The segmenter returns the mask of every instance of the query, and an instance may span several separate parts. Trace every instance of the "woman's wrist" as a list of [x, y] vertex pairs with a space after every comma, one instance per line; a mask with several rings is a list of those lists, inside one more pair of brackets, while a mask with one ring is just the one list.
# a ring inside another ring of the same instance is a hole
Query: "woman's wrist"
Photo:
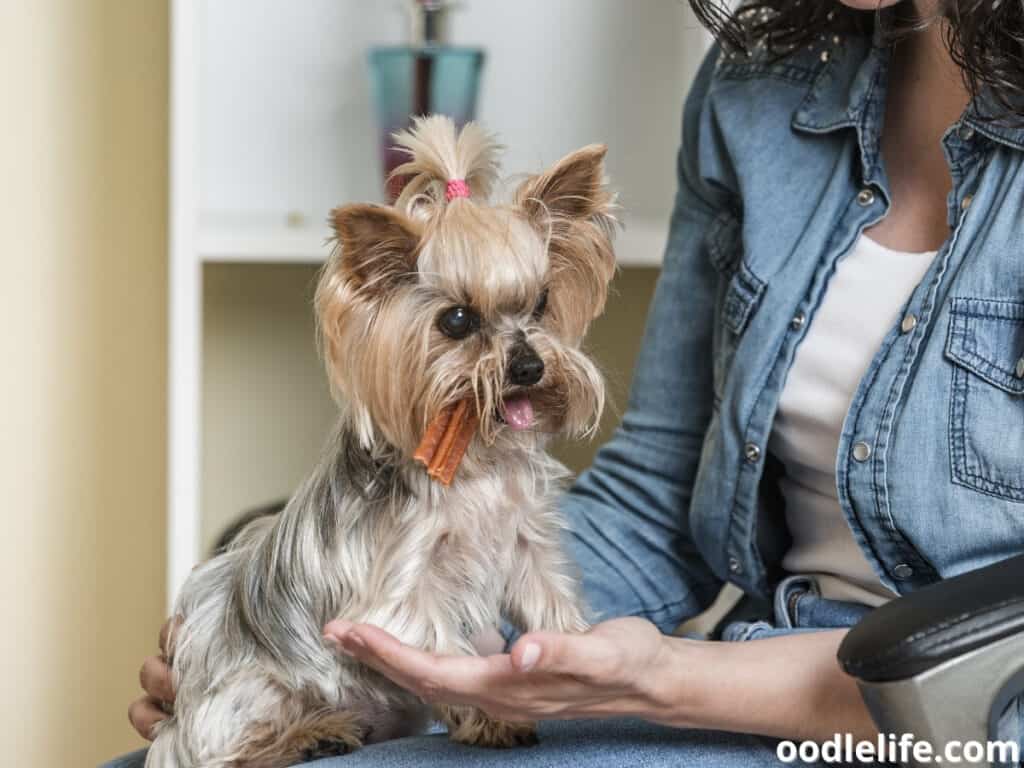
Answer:
[[717, 663], [715, 656], [720, 644], [665, 635], [650, 670], [644, 677], [642, 692], [645, 703], [644, 719], [665, 725], [687, 728], [711, 727], [700, 722], [702, 713], [707, 713], [708, 689], [704, 679], [711, 677], [706, 673]]
[[644, 674], [645, 719], [676, 727], [752, 733], [776, 738], [825, 739], [837, 733], [852, 733], [857, 738], [872, 738], [878, 734], [853, 680], [840, 671], [835, 654], [844, 632], [836, 630], [776, 637], [745, 642], [708, 642], [665, 636], [649, 674]]

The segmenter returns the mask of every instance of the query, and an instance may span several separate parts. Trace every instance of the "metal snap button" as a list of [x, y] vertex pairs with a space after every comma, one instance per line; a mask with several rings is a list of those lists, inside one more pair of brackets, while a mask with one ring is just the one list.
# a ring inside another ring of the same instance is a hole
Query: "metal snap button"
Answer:
[[961, 124], [958, 129], [958, 135], [960, 139], [966, 142], [971, 140], [975, 134], [974, 128], [967, 124]]
[[867, 461], [871, 454], [871, 447], [865, 442], [857, 442], [853, 447], [852, 453], [855, 460], [859, 462]]
[[755, 444], [751, 443], [747, 443], [744, 448], [744, 454], [745, 458], [748, 463], [755, 463], [760, 459], [761, 452], [760, 448]]
[[1020, 357], [1016, 363], [1015, 370], [1015, 376], [1020, 379], [1024, 379], [1024, 357]]
[[916, 326], [918, 321], [914, 314], [908, 314], [903, 319], [900, 326], [903, 333], [910, 333]]
[[804, 312], [800, 311], [795, 314], [791, 320], [790, 327], [794, 330], [800, 330], [804, 325], [806, 321], [806, 317]]
[[736, 574], [740, 573], [742, 569], [741, 565], [738, 559], [734, 557], [730, 557], [728, 563], [728, 567], [730, 572]]
[[961, 202], [961, 210], [965, 211], [971, 206], [973, 199], [973, 195], [968, 194], [964, 196]]
[[872, 205], [875, 200], [875, 195], [872, 189], [868, 188], [864, 188], [857, 194], [857, 201], [860, 206], [865, 207]]
[[905, 580], [910, 578], [913, 576], [914, 572], [913, 568], [906, 564], [898, 564], [893, 568], [892, 573], [893, 577], [899, 580]]

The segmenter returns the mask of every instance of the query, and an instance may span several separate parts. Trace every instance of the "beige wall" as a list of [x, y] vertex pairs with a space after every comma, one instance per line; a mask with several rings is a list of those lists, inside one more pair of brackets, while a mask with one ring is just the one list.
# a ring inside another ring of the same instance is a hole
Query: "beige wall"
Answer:
[[[335, 415], [322, 366], [317, 358], [311, 301], [318, 268], [311, 266], [210, 264], [204, 269], [202, 535], [204, 551], [208, 551], [219, 534], [240, 512], [287, 496], [313, 465]], [[590, 442], [559, 444], [556, 452], [575, 471], [587, 466], [594, 452], [618, 422], [625, 399], [657, 269], [623, 269], [616, 278], [607, 311], [594, 325], [587, 342], [608, 378], [611, 405], [606, 412], [600, 435]]]
[[165, 0], [0, 0], [0, 261], [0, 314], [4, 325], [0, 337], [0, 479], [5, 527], [0, 539], [0, 602], [4, 622], [0, 642], [0, 745], [2, 765], [48, 768], [89, 765], [137, 745], [124, 714], [137, 686], [138, 661], [153, 649], [164, 606], [166, 273], [167, 9]]

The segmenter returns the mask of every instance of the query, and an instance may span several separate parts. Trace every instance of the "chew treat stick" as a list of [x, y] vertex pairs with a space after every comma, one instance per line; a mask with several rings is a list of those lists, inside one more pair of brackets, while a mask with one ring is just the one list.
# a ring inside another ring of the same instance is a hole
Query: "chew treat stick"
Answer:
[[439, 468], [444, 465], [456, 437], [457, 432], [461, 429], [468, 409], [468, 402], [464, 400], [455, 405], [436, 450], [427, 467], [428, 474], [436, 479]]
[[459, 427], [454, 428], [450, 427], [451, 432], [454, 436], [447, 452], [442, 456], [435, 456], [435, 460], [428, 469], [428, 474], [446, 486], [450, 485], [465, 453], [478, 428], [479, 422], [478, 416], [472, 407], [468, 407]]
[[466, 399], [453, 406], [445, 409], [431, 422], [423, 439], [414, 454], [415, 459], [426, 466], [428, 475], [446, 486], [450, 484], [467, 449], [477, 429], [479, 421], [472, 404]]
[[455, 406], [448, 406], [440, 411], [436, 417], [432, 420], [414, 454], [414, 459], [428, 469], [434, 457], [449, 425]]

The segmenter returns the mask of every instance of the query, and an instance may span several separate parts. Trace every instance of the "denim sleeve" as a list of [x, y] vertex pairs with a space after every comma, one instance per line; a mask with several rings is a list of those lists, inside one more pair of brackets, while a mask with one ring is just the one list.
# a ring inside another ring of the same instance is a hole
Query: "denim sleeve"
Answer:
[[706, 231], [722, 206], [714, 201], [718, 191], [700, 181], [698, 137], [704, 131], [704, 102], [716, 52], [711, 51], [692, 87], [684, 110], [682, 147], [678, 157], [678, 191], [662, 270], [648, 318], [626, 412], [620, 427], [571, 489], [563, 508], [570, 524], [569, 547], [582, 572], [584, 592], [594, 620], [629, 615], [645, 616], [666, 632], [708, 606], [722, 585], [698, 553], [689, 526], [690, 497], [713, 402], [711, 339], [718, 277], [705, 252]]

